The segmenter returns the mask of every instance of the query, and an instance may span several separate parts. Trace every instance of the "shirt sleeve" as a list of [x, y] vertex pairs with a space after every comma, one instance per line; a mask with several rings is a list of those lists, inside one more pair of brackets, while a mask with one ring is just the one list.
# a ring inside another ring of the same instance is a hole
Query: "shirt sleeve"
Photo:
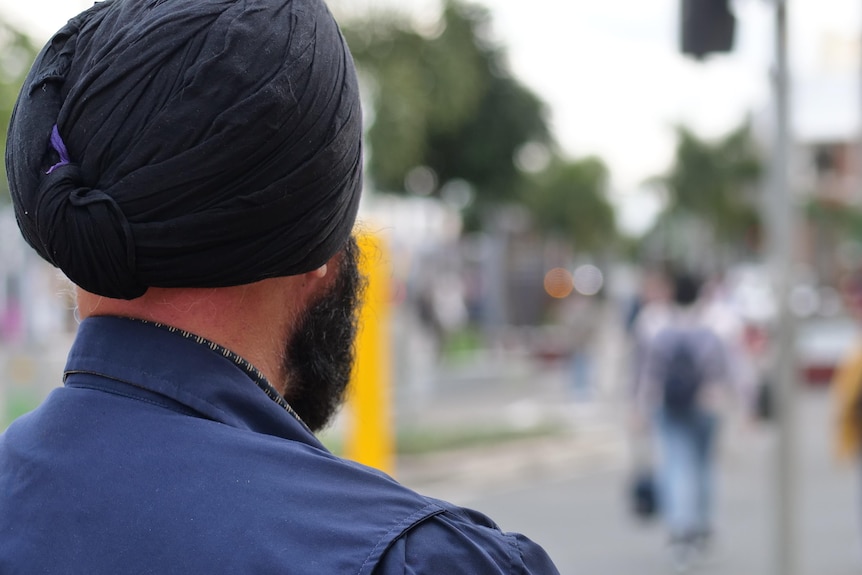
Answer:
[[523, 535], [503, 532], [488, 518], [478, 512], [449, 506], [444, 513], [430, 517], [401, 535], [385, 553], [374, 571], [374, 575], [474, 575], [559, 575], [559, 572], [544, 549]]

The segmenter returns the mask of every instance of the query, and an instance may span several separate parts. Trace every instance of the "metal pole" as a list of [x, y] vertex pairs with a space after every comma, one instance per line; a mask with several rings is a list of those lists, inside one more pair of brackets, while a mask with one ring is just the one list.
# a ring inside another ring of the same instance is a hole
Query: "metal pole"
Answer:
[[859, 116], [859, 124], [857, 130], [857, 138], [858, 138], [856, 150], [856, 164], [853, 171], [856, 177], [856, 183], [852, 199], [852, 203], [857, 206], [862, 205], [862, 34], [859, 38], [860, 44], [860, 50], [856, 50], [859, 58], [857, 93], [859, 107], [857, 109]]
[[775, 455], [774, 477], [775, 493], [775, 575], [796, 575], [798, 570], [798, 552], [796, 526], [797, 463], [796, 458], [796, 403], [797, 373], [795, 357], [795, 332], [794, 319], [789, 303], [796, 236], [796, 206], [789, 187], [790, 140], [789, 133], [789, 76], [787, 56], [787, 0], [775, 0], [775, 55], [776, 59], [774, 81], [775, 113], [774, 169], [769, 204], [771, 231], [771, 265], [779, 311], [776, 336], [775, 392], [778, 433]]

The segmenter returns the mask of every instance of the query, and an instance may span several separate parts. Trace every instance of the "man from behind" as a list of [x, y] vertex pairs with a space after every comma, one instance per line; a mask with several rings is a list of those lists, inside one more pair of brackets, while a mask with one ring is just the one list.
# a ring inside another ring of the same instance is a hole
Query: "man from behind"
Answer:
[[722, 404], [729, 388], [727, 359], [722, 341], [710, 324], [699, 301], [700, 282], [691, 274], [680, 273], [675, 276], [673, 283], [673, 303], [668, 312], [665, 323], [648, 342], [638, 398], [640, 411], [654, 426], [658, 457], [661, 509], [668, 528], [675, 567], [681, 571], [688, 568], [699, 552], [704, 551], [711, 538], [713, 529], [714, 449]]
[[361, 113], [352, 59], [334, 20], [321, 0], [106, 0], [77, 16], [55, 35], [37, 58], [18, 100], [9, 131], [7, 165], [16, 216], [27, 243], [76, 283], [80, 327], [67, 361], [63, 382], [38, 409], [14, 422], [0, 438], [0, 573], [280, 573], [307, 574], [558, 573], [544, 550], [520, 534], [505, 533], [479, 513], [418, 495], [382, 473], [333, 456], [314, 436], [337, 410], [350, 377], [357, 305], [363, 289], [352, 232], [361, 189]]

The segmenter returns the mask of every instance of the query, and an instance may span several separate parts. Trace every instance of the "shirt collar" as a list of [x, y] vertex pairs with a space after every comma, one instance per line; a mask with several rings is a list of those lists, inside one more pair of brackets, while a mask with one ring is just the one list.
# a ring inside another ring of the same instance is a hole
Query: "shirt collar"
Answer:
[[238, 355], [215, 343], [194, 334], [172, 327], [136, 319], [102, 316], [88, 318], [82, 321], [68, 357], [64, 377], [67, 385], [75, 373], [86, 373], [103, 377], [168, 397], [209, 419], [237, 427], [305, 442], [321, 447], [317, 439], [260, 371]]

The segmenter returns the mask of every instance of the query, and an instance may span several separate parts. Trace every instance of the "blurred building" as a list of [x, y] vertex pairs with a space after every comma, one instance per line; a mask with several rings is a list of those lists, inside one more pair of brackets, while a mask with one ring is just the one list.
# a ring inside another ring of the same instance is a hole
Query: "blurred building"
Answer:
[[[862, 67], [859, 62], [862, 54], [857, 33], [850, 35], [835, 31], [823, 31], [818, 42], [805, 50], [805, 57], [794, 63], [790, 96], [791, 118], [790, 192], [799, 209], [800, 219], [796, 260], [800, 264], [795, 281], [816, 286], [834, 287], [848, 270], [862, 267], [862, 134], [861, 112], [862, 108]], [[762, 143], [767, 160], [774, 135], [774, 111], [770, 102], [754, 115], [755, 134]]]

